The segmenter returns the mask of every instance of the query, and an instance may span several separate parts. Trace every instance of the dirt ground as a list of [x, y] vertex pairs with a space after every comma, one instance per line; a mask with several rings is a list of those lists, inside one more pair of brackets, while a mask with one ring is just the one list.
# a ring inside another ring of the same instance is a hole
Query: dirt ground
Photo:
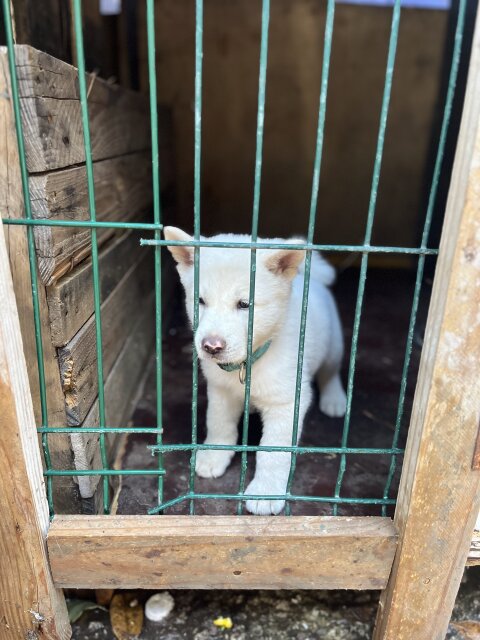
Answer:
[[[157, 623], [146, 621], [139, 640], [208, 640], [212, 639], [235, 640], [369, 640], [372, 635], [378, 601], [378, 592], [328, 591], [170, 591], [176, 603], [174, 609], [164, 621]], [[457, 601], [446, 640], [478, 640], [480, 636], [480, 566], [467, 570]], [[93, 610], [87, 612], [73, 627], [73, 640], [115, 640], [107, 612]], [[234, 624], [231, 630], [223, 630], [213, 626], [213, 620], [220, 616], [230, 616]], [[138, 592], [138, 598], [143, 601], [151, 592]]]
[[[387, 448], [392, 446], [414, 282], [414, 273], [406, 270], [385, 271], [372, 270], [367, 279], [357, 354], [350, 432], [347, 444], [352, 447]], [[191, 443], [191, 401], [192, 395], [191, 332], [185, 321], [181, 293], [173, 322], [165, 336], [163, 352], [163, 438], [165, 443]], [[382, 498], [391, 458], [387, 455], [362, 455], [347, 455], [347, 466], [341, 493], [342, 497]], [[333, 454], [307, 454], [299, 457], [292, 493], [299, 495], [333, 496], [341, 457]], [[156, 506], [157, 493], [155, 477], [149, 476], [124, 476], [118, 503], [118, 514], [141, 514]], [[338, 447], [342, 442], [343, 418], [331, 419], [320, 413], [317, 398], [307, 415], [300, 445]], [[430, 285], [425, 283], [414, 339], [399, 446], [404, 447], [421, 349]], [[345, 335], [345, 352], [349, 354], [358, 281], [358, 269], [350, 268], [340, 275], [335, 290]], [[165, 474], [165, 502], [188, 492], [189, 452], [171, 452], [164, 455]], [[130, 434], [120, 465], [124, 468], [155, 468], [159, 463], [147, 447], [155, 443], [155, 436], [147, 434]], [[195, 490], [200, 493], [238, 493], [241, 457], [237, 454], [222, 479], [195, 479]], [[151, 373], [132, 420], [134, 426], [156, 426], [156, 397], [154, 363], [153, 358]], [[197, 500], [195, 504], [198, 515], [234, 514], [237, 508], [233, 501], [217, 500]], [[329, 515], [333, 512], [331, 503], [297, 502], [292, 505], [293, 515]], [[200, 373], [198, 412], [198, 439], [203, 442], [205, 431], [206, 395], [204, 382]], [[381, 507], [370, 505], [341, 505], [338, 515], [381, 515]], [[258, 444], [262, 426], [257, 415], [250, 417], [249, 444]], [[165, 512], [178, 515], [188, 513], [188, 501], [182, 501]], [[398, 463], [390, 496], [395, 498], [401, 467]], [[251, 477], [254, 469], [254, 454], [249, 454], [247, 482]], [[342, 371], [345, 384], [348, 370], [348, 355]], [[388, 515], [394, 514], [389, 506]]]

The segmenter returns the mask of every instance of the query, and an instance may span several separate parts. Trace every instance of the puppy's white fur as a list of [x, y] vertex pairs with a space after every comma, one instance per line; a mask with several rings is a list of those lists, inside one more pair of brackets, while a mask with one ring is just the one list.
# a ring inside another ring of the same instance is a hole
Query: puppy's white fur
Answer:
[[[291, 446], [294, 415], [294, 406], [305, 254], [303, 250], [270, 250], [258, 249], [257, 256], [254, 314], [253, 351], [271, 339], [270, 349], [252, 366], [251, 391], [251, 406], [260, 412], [263, 424], [262, 446]], [[238, 301], [249, 299], [250, 253], [249, 249], [204, 248], [200, 248], [200, 275], [199, 294], [204, 302], [199, 309], [199, 323], [194, 340], [208, 386], [207, 431], [206, 443], [235, 445], [238, 437], [238, 424], [244, 405], [245, 387], [240, 383], [238, 371], [225, 372], [216, 363], [242, 363], [246, 357], [248, 310], [238, 309]], [[343, 338], [336, 305], [328, 286], [334, 282], [334, 269], [317, 253], [313, 253], [303, 363], [298, 435], [300, 439], [305, 414], [312, 400], [312, 380], [316, 374], [320, 390], [320, 409], [329, 416], [336, 417], [345, 415], [346, 399], [339, 374], [343, 351]], [[257, 452], [255, 476], [246, 489], [246, 495], [285, 495], [292, 454], [277, 452]], [[186, 310], [192, 323], [194, 307], [193, 293], [194, 287], [193, 247], [170, 246], [186, 295]], [[197, 452], [196, 471], [199, 476], [209, 478], [222, 476], [234, 455], [231, 451], [209, 450]], [[280, 500], [252, 500], [246, 501], [246, 508], [253, 514], [278, 514], [283, 508], [284, 502]], [[227, 346], [213, 358], [202, 349], [202, 340], [212, 336], [224, 340]], [[175, 227], [166, 227], [164, 233], [166, 240], [187, 241], [192, 238]], [[250, 242], [250, 236], [223, 234], [209, 239], [220, 242]], [[294, 243], [299, 241], [274, 239], [265, 242]]]

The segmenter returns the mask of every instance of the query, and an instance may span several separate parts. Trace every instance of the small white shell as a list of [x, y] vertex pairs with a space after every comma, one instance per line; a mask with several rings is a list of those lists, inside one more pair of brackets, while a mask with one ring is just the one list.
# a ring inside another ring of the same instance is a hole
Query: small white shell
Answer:
[[163, 592], [152, 595], [147, 601], [145, 605], [145, 616], [151, 621], [158, 622], [167, 617], [174, 607], [174, 598], [167, 592]]

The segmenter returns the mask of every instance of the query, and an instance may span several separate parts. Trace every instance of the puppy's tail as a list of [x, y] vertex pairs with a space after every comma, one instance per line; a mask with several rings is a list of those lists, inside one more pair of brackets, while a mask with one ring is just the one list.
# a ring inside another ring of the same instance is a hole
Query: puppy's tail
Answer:
[[[334, 267], [317, 251], [312, 251], [311, 274], [311, 279], [312, 279], [326, 286], [330, 286], [334, 284], [336, 277], [336, 273]], [[305, 264], [303, 261], [300, 265], [298, 270], [300, 274], [303, 274], [305, 270]], [[296, 237], [291, 240], [301, 243], [305, 242], [305, 238]]]

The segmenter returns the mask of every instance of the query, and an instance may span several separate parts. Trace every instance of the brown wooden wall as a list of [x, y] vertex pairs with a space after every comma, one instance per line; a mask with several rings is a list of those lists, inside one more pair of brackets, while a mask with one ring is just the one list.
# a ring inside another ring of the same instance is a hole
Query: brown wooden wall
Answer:
[[[202, 230], [206, 232], [249, 230], [253, 190], [261, 0], [209, 0], [205, 2], [202, 167]], [[323, 242], [361, 242], [366, 218], [383, 86], [392, 9], [338, 4], [336, 10], [324, 153], [316, 240]], [[319, 0], [277, 0], [271, 3], [270, 40], [260, 226], [262, 235], [284, 235], [306, 231], [309, 206], [321, 70], [326, 3]], [[402, 13], [397, 58], [373, 241], [378, 243], [412, 245], [417, 241], [419, 216], [424, 214], [424, 172], [436, 104], [448, 13], [405, 9]], [[194, 73], [194, 0], [156, 0], [156, 36], [159, 102], [173, 107], [177, 181], [179, 204], [177, 222], [191, 230], [193, 223], [193, 101]], [[141, 87], [148, 90], [146, 38], [139, 35]], [[139, 29], [144, 34], [145, 17], [140, 3]]]

